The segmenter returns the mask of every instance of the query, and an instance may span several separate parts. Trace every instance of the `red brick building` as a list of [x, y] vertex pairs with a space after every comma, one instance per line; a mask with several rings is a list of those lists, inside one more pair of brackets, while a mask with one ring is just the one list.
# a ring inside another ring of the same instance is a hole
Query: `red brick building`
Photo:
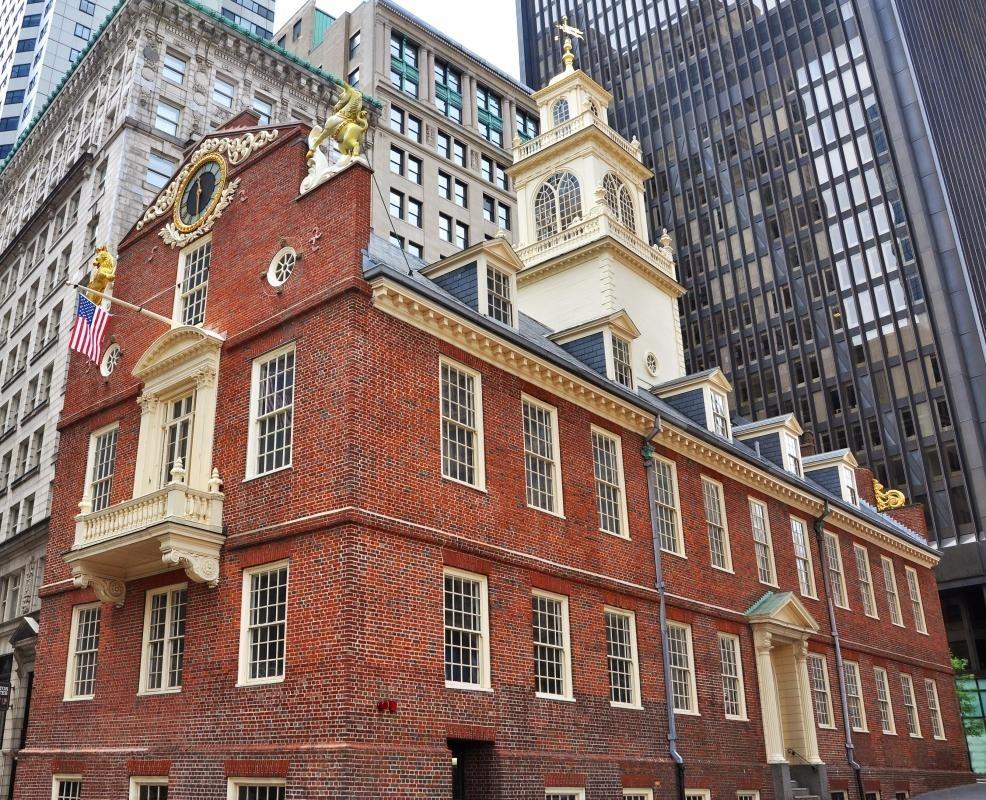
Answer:
[[273, 800], [283, 798], [772, 799], [807, 791], [856, 798], [859, 779], [868, 797], [893, 798], [970, 781], [933, 573], [938, 558], [917, 533], [875, 509], [871, 485], [847, 452], [801, 457], [795, 419], [745, 423], [727, 416], [729, 383], [719, 370], [683, 377], [675, 355], [678, 286], [668, 240], [653, 248], [644, 239], [640, 150], [606, 125], [607, 94], [580, 71], [567, 71], [538, 94], [544, 135], [515, 148], [521, 248], [498, 239], [479, 243], [435, 265], [422, 265], [369, 232], [371, 173], [357, 161], [301, 196], [308, 131], [300, 125], [253, 129], [245, 116], [203, 141], [120, 246], [114, 294], [173, 321], [171, 325], [115, 307], [102, 365], [74, 358], [63, 418], [30, 730], [18, 766], [17, 800], [92, 798]]

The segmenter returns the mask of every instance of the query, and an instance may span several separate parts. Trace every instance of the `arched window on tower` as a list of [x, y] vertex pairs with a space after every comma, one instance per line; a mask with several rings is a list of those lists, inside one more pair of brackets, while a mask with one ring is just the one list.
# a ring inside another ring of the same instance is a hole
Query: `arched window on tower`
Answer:
[[581, 195], [578, 179], [571, 172], [561, 172], [553, 175], [545, 181], [535, 196], [534, 207], [536, 237], [539, 241], [547, 238], [565, 229], [582, 216]]
[[561, 98], [556, 102], [552, 108], [552, 115], [553, 123], [557, 125], [568, 120], [570, 117], [570, 108], [567, 99]]
[[604, 177], [603, 186], [605, 193], [605, 202], [618, 220], [626, 227], [636, 233], [635, 216], [631, 192], [625, 184], [614, 173], [609, 173]]

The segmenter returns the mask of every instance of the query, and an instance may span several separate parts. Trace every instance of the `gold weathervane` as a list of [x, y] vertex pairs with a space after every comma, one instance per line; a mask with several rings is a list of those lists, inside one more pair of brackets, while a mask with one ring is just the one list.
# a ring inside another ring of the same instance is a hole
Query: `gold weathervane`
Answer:
[[[563, 49], [563, 55], [562, 59], [565, 66], [565, 72], [572, 72], [575, 59], [573, 48], [572, 38], [580, 40], [584, 40], [585, 37], [583, 31], [573, 26], [569, 26], [567, 16], [563, 16], [561, 23], [556, 26], [560, 34], [564, 34]], [[557, 41], [561, 40], [561, 35], [557, 35], [553, 38]]]
[[906, 503], [906, 497], [901, 491], [894, 489], [886, 490], [881, 482], [874, 480], [873, 485], [877, 508], [880, 511], [899, 508], [903, 507]]
[[94, 270], [88, 284], [88, 299], [97, 305], [103, 300], [102, 295], [110, 284], [114, 281], [116, 264], [115, 260], [106, 247], [97, 248], [92, 264]]
[[363, 94], [358, 90], [343, 81], [343, 87], [340, 97], [323, 127], [314, 129], [317, 133], [306, 158], [311, 159], [325, 138], [330, 137], [338, 143], [341, 155], [345, 158], [354, 158], [360, 156], [361, 142], [368, 126], [368, 113], [363, 107]]

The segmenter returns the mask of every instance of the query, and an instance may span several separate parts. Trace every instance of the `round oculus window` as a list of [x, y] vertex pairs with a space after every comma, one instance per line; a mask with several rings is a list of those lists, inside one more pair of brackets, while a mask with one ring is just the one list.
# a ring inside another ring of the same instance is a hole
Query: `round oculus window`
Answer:
[[105, 350], [100, 363], [100, 372], [104, 377], [108, 377], [112, 374], [122, 355], [121, 347], [117, 344], [113, 344]]
[[292, 247], [285, 247], [278, 251], [271, 261], [267, 273], [267, 279], [270, 285], [274, 287], [280, 287], [289, 279], [292, 274], [298, 260], [297, 252]]

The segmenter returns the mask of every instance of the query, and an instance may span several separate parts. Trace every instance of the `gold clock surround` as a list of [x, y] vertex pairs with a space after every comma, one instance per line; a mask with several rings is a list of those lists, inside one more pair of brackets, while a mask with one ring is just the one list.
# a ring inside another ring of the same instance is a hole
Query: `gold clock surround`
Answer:
[[[223, 196], [228, 176], [228, 169], [225, 159], [213, 152], [203, 156], [194, 163], [179, 186], [175, 197], [172, 218], [173, 226], [182, 234], [187, 234], [195, 231], [209, 220]], [[195, 222], [189, 225], [184, 223], [181, 218], [181, 207], [184, 196], [189, 185], [198, 175], [203, 166], [209, 163], [216, 163], [219, 168], [219, 178], [208, 207]]]

